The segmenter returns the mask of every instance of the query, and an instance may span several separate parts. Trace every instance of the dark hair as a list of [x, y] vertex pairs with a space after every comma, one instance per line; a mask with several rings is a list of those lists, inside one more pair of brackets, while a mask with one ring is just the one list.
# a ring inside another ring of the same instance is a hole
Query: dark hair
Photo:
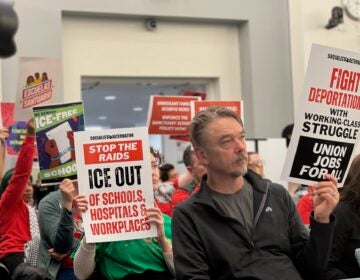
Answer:
[[354, 158], [352, 162], [347, 176], [344, 183], [343, 191], [341, 192], [341, 196], [340, 200], [343, 201], [349, 201], [355, 211], [356, 212], [360, 214], [360, 154]]
[[11, 277], [11, 280], [55, 280], [48, 272], [44, 270], [30, 265], [25, 263], [20, 263], [16, 268], [13, 273]]
[[[0, 198], [5, 191], [12, 177], [14, 172], [14, 168], [12, 168], [6, 171], [0, 184]], [[32, 176], [29, 177], [32, 183]]]
[[159, 151], [155, 149], [151, 146], [150, 147], [150, 153], [154, 156], [156, 160], [158, 165], [160, 165], [163, 161], [162, 156], [159, 152]]
[[200, 146], [204, 141], [206, 137], [205, 135], [208, 125], [216, 119], [223, 118], [234, 118], [243, 128], [243, 123], [239, 115], [233, 111], [227, 108], [223, 107], [209, 107], [202, 111], [198, 112], [192, 120], [190, 124], [190, 135], [191, 141], [194, 147]]
[[4, 192], [9, 183], [11, 178], [13, 175], [14, 170], [13, 168], [8, 170], [7, 170], [4, 175], [1, 182], [0, 187], [0, 198], [1, 196]]
[[160, 179], [163, 183], [164, 182], [169, 180], [169, 177], [168, 172], [173, 169], [175, 168], [173, 164], [169, 163], [165, 163], [159, 166], [160, 174]]
[[286, 126], [285, 125], [284, 129], [283, 129], [281, 134], [282, 138], [286, 138], [286, 146], [288, 147], [290, 142], [290, 138], [287, 136], [291, 135], [294, 127], [294, 124], [290, 124]]
[[193, 161], [192, 158], [192, 149], [191, 145], [188, 145], [185, 149], [183, 153], [183, 162], [186, 167], [191, 166], [192, 166]]

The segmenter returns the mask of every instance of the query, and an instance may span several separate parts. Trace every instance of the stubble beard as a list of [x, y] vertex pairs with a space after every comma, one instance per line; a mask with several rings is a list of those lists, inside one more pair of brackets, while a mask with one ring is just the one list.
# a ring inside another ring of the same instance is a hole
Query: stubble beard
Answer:
[[237, 178], [237, 177], [244, 176], [247, 172], [248, 171], [247, 164], [247, 158], [244, 156], [239, 156], [238, 158], [234, 160], [234, 163], [235, 165], [242, 164], [241, 170], [237, 170], [230, 172], [230, 175]]

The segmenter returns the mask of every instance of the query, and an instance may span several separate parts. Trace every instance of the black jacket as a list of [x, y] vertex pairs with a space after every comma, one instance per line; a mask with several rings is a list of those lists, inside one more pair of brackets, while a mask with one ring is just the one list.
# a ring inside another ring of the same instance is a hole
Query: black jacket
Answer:
[[351, 205], [348, 201], [343, 201], [338, 204], [334, 211], [334, 214], [336, 218], [336, 224], [334, 234], [332, 250], [326, 275], [326, 280], [360, 277], [360, 268], [355, 257], [355, 249], [360, 248], [360, 219], [359, 214], [355, 212]]
[[287, 191], [280, 185], [272, 183], [250, 171], [245, 177], [253, 187], [254, 205], [254, 229], [250, 236], [238, 221], [225, 215], [216, 205], [209, 192], [206, 183], [206, 177], [203, 178], [202, 184], [199, 192], [176, 207], [173, 216], [173, 245], [176, 276], [177, 280], [190, 279], [211, 279], [215, 280], [228, 279], [278, 279], [294, 280], [301, 279], [320, 279], [327, 265], [334, 226], [334, 216], [329, 224], [321, 224], [311, 220], [311, 231], [310, 238], [300, 219], [295, 206]]

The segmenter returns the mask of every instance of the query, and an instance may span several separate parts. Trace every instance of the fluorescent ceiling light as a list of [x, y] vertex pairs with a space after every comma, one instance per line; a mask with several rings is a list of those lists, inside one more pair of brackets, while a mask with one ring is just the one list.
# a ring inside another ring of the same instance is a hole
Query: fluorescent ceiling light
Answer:
[[107, 116], [99, 116], [98, 119], [101, 120], [106, 120], [107, 118]]
[[115, 96], [105, 96], [105, 100], [114, 100], [118, 97]]
[[133, 107], [133, 111], [139, 112], [137, 111], [141, 111], [144, 109], [141, 107]]

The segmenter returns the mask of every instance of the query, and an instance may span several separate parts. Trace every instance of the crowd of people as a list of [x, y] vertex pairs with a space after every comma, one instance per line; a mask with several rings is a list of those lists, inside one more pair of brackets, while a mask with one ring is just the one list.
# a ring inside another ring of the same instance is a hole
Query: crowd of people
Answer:
[[157, 151], [150, 146], [152, 183], [155, 205], [146, 209], [146, 221], [156, 226], [158, 236], [151, 238], [99, 243], [88, 243], [84, 235], [82, 216], [88, 209], [88, 200], [78, 190], [77, 182], [65, 178], [57, 188], [38, 201], [33, 199], [34, 193], [31, 174], [35, 149], [34, 124], [31, 119], [28, 123], [27, 135], [21, 148], [15, 167], [5, 172], [5, 141], [8, 136], [7, 128], [0, 129], [0, 279], [56, 279], [60, 280], [87, 279], [121, 279], [125, 280], [152, 279], [156, 280], [187, 279], [320, 279], [328, 280], [360, 277], [360, 268], [355, 253], [360, 246], [360, 155], [356, 156], [353, 160], [343, 187], [339, 193], [337, 179], [329, 174], [325, 174], [324, 180], [306, 188], [307, 193], [296, 204], [290, 192], [282, 186], [266, 179], [263, 161], [258, 153], [247, 151], [244, 126], [240, 117], [232, 111], [221, 107], [212, 107], [197, 114], [190, 123], [191, 144], [183, 151], [183, 161], [186, 171], [182, 174]]

